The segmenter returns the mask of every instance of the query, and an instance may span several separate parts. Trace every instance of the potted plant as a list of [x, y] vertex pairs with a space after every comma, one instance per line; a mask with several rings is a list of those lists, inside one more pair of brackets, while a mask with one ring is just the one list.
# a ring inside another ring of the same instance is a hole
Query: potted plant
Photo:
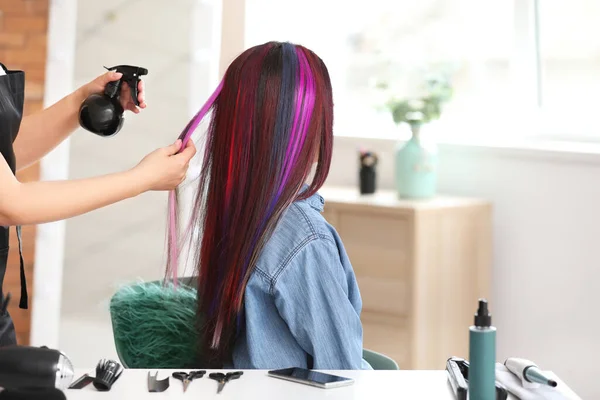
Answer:
[[[400, 143], [397, 147], [395, 157], [395, 169], [396, 187], [400, 197], [420, 199], [429, 198], [435, 196], [437, 185], [437, 167], [438, 163], [437, 148], [431, 141], [426, 142], [421, 139], [421, 128], [430, 122], [440, 118], [443, 105], [452, 98], [452, 87], [448, 75], [444, 74], [436, 74], [425, 79], [419, 90], [419, 95], [411, 98], [393, 97], [386, 102], [385, 107], [391, 114], [394, 121], [397, 125], [408, 124], [411, 130], [411, 138], [405, 143]], [[388, 85], [380, 83], [379, 88], [388, 90]]]

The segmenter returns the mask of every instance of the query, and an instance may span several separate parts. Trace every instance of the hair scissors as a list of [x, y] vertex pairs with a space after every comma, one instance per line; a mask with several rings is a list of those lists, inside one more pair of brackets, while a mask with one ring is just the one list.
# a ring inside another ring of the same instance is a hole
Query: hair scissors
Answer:
[[202, 378], [206, 373], [206, 371], [204, 370], [198, 370], [194, 371], [189, 372], [191, 373], [179, 372], [173, 372], [172, 377], [181, 381], [182, 381], [183, 385], [183, 391], [186, 392], [187, 388], [192, 381], [196, 379]]
[[237, 371], [235, 372], [230, 372], [226, 374], [220, 373], [213, 373], [209, 374], [209, 378], [214, 380], [218, 382], [219, 383], [217, 391], [217, 394], [221, 393], [226, 383], [230, 381], [231, 380], [238, 379], [243, 375], [243, 371]]

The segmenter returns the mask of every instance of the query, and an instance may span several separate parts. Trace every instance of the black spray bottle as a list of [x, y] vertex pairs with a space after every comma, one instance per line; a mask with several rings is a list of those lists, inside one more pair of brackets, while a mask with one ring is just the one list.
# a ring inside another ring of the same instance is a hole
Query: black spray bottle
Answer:
[[85, 129], [100, 136], [109, 137], [114, 135], [119, 132], [124, 122], [124, 110], [120, 102], [120, 98], [122, 83], [126, 82], [129, 87], [132, 100], [136, 106], [139, 105], [138, 98], [138, 84], [141, 76], [148, 74], [148, 70], [140, 67], [125, 65], [120, 65], [110, 68], [104, 67], [108, 70], [117, 72], [123, 74], [120, 80], [111, 82], [106, 86], [103, 94], [92, 94], [82, 103], [79, 113], [79, 123]]
[[378, 162], [378, 158], [376, 154], [370, 151], [361, 150], [359, 159], [360, 163], [359, 177], [360, 187], [360, 194], [371, 194], [375, 193], [376, 189], [376, 167]]

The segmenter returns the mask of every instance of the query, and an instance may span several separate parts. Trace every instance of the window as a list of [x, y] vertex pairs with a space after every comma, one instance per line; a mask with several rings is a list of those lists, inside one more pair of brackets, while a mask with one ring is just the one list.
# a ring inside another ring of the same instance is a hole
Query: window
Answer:
[[541, 0], [538, 6], [538, 20], [540, 67], [540, 100], [545, 131], [557, 136], [572, 135], [592, 135], [599, 130], [594, 127], [592, 117], [600, 107], [600, 26], [597, 22], [600, 15], [600, 3], [596, 0], [571, 0], [567, 2], [559, 0]]
[[[429, 125], [437, 134], [454, 136], [527, 135], [540, 132], [563, 133], [558, 120], [569, 121], [568, 114], [580, 120], [592, 114], [583, 111], [584, 106], [592, 105], [600, 84], [600, 35], [595, 34], [594, 22], [600, 11], [600, 3], [595, 0], [574, 0], [567, 3], [561, 0], [418, 0], [344, 0], [246, 0], [245, 47], [272, 40], [289, 41], [305, 45], [321, 56], [329, 68], [334, 90], [336, 134], [366, 137], [397, 137], [399, 132], [385, 103], [393, 97], [401, 99], [417, 98], [423, 95], [423, 85], [432, 77], [447, 77], [452, 87], [452, 96], [443, 107], [440, 119]], [[571, 120], [567, 127], [574, 128]]]

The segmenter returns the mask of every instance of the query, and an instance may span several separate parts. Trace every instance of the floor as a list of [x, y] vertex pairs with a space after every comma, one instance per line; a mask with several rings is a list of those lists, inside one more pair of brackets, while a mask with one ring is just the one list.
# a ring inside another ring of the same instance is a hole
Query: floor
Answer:
[[[103, 73], [103, 66], [123, 64], [141, 65], [150, 71], [146, 79], [148, 111], [138, 115], [128, 114], [122, 131], [113, 138], [104, 139], [82, 130], [75, 133], [71, 141], [70, 178], [84, 178], [123, 170], [133, 167], [146, 153], [173, 142], [188, 120], [189, 34], [189, 1], [165, 2], [161, 0], [109, 0], [94, 2], [80, 0], [78, 12], [78, 31], [76, 61], [76, 83], [80, 85]], [[100, 358], [116, 356], [113, 343], [108, 309], [109, 299], [119, 285], [140, 279], [147, 280], [160, 279], [164, 270], [164, 241], [167, 197], [166, 193], [152, 192], [68, 221], [62, 303], [61, 340], [60, 347], [80, 366], [94, 365]], [[156, 29], [146, 29], [130, 23], [142, 21], [145, 26], [151, 25], [157, 15], [161, 15], [161, 22]]]

